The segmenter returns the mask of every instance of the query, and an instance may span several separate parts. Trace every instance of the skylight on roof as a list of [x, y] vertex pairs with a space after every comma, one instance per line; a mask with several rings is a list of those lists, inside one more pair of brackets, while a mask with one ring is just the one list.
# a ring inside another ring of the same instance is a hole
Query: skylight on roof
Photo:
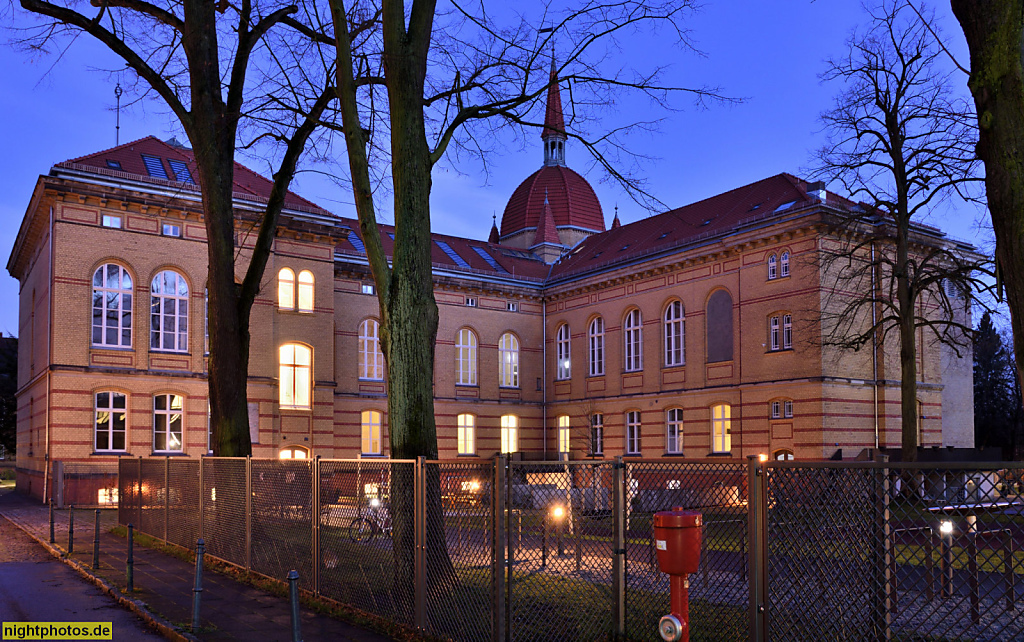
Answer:
[[365, 254], [365, 246], [359, 236], [355, 232], [350, 230], [350, 231], [347, 237], [352, 246], [360, 253]]
[[179, 160], [167, 159], [167, 161], [175, 175], [175, 180], [179, 182], [191, 183], [195, 183], [186, 164]]
[[470, 268], [469, 264], [451, 248], [449, 244], [445, 241], [435, 240], [435, 242], [453, 262], [455, 262], [457, 266], [465, 268]]
[[478, 246], [471, 246], [473, 250], [495, 270], [502, 273], [507, 273], [507, 271], [483, 248]]
[[623, 251], [627, 249], [629, 246], [629, 244], [625, 244], [622, 248], [621, 247], [619, 251]]
[[388, 232], [390, 233], [387, 233], [391, 240], [394, 241], [395, 239], [395, 234], [392, 232]]
[[167, 180], [169, 178], [163, 165], [159, 157], [142, 154], [142, 158], [149, 176]]
[[798, 201], [793, 200], [788, 202], [787, 202], [780, 205], [775, 209], [773, 213], [778, 212], [784, 211], [792, 206]]
[[666, 238], [669, 234], [668, 230], [667, 232], [663, 232], [658, 238], [658, 240], [660, 240]]
[[106, 166], [111, 169], [122, 170], [121, 164], [118, 160], [106, 159]]

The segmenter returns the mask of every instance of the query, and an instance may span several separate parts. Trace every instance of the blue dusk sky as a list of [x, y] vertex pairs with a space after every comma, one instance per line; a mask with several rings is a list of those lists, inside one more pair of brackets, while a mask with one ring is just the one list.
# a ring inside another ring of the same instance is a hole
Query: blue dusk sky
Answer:
[[[839, 87], [819, 81], [826, 57], [843, 55], [851, 30], [866, 23], [868, 17], [858, 2], [817, 0], [709, 1], [687, 24], [703, 57], [648, 39], [638, 39], [621, 50], [622, 66], [649, 67], [650, 61], [671, 65], [665, 80], [672, 84], [719, 86], [724, 94], [743, 99], [743, 103], [695, 108], [690, 98], [680, 97], [656, 134], [638, 134], [629, 139], [630, 148], [655, 159], [640, 168], [651, 193], [670, 207], [678, 207], [784, 171], [806, 176], [813, 150], [821, 145], [819, 114], [830, 107]], [[7, 259], [38, 176], [56, 163], [114, 146], [114, 80], [103, 70], [122, 67], [113, 56], [86, 36], [80, 36], [59, 60], [52, 56], [33, 56], [8, 46], [0, 48], [3, 90], [0, 94], [0, 122], [4, 123], [0, 200], [0, 248]], [[511, 142], [489, 160], [489, 173], [464, 162], [455, 169], [440, 164], [434, 171], [431, 203], [433, 231], [485, 240], [494, 214], [499, 218], [514, 188], [541, 165], [542, 151], [538, 135]], [[603, 175], [570, 140], [566, 151], [568, 165], [583, 174], [593, 185], [610, 224], [616, 204], [623, 224], [649, 215]], [[184, 138], [165, 108], [152, 102], [121, 111], [121, 142], [148, 136]], [[292, 189], [338, 215], [354, 216], [350, 195], [313, 171], [298, 175]], [[978, 224], [982, 217], [974, 207], [958, 206], [937, 211], [927, 222], [989, 250], [989, 233]], [[0, 332], [18, 335], [17, 307], [18, 283], [5, 272], [0, 279]], [[968, 64], [965, 41], [946, 3], [934, 7], [944, 42], [961, 63]], [[30, 19], [16, 4], [0, 9], [4, 27], [26, 25]], [[626, 102], [619, 109], [640, 120], [646, 116], [647, 104]], [[254, 159], [238, 160], [265, 174], [267, 169]], [[954, 76], [957, 91], [966, 92], [966, 76]], [[529, 3], [518, 6], [529, 12]]]

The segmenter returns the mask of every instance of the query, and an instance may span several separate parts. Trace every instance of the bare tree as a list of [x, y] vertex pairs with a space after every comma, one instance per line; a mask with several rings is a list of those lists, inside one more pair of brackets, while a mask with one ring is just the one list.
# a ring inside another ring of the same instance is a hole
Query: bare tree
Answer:
[[95, 0], [92, 16], [76, 10], [74, 0], [56, 3], [42, 0], [21, 0], [22, 7], [44, 19], [20, 39], [23, 46], [43, 50], [64, 46], [82, 32], [92, 36], [125, 61], [144, 86], [170, 109], [191, 143], [196, 166], [194, 173], [200, 186], [207, 235], [210, 357], [209, 380], [213, 451], [220, 456], [238, 456], [251, 454], [246, 395], [250, 338], [249, 325], [251, 307], [259, 290], [276, 231], [279, 216], [302, 150], [334, 96], [334, 89], [326, 82], [310, 91], [292, 91], [293, 103], [272, 102], [278, 110], [275, 129], [251, 135], [255, 139], [268, 137], [279, 142], [280, 157], [266, 209], [257, 222], [258, 233], [240, 285], [236, 284], [236, 217], [233, 209], [234, 163], [239, 129], [250, 115], [245, 108], [248, 103], [267, 105], [249, 77], [259, 57], [267, 55], [265, 43], [268, 33], [297, 11], [296, 5], [279, 2], [253, 5], [252, 0], [237, 3], [188, 0], [151, 3], [143, 0]]
[[821, 270], [829, 286], [822, 312], [823, 343], [855, 351], [870, 344], [873, 349], [894, 337], [900, 349], [902, 436], [903, 461], [914, 461], [918, 444], [917, 395], [917, 335], [923, 328], [931, 339], [962, 349], [969, 347], [971, 334], [966, 308], [975, 292], [985, 285], [978, 279], [987, 270], [972, 247], [952, 241], [920, 221], [944, 199], [966, 196], [969, 183], [976, 180], [973, 148], [975, 137], [967, 104], [955, 98], [948, 74], [943, 72], [926, 26], [901, 2], [888, 2], [872, 11], [870, 29], [850, 38], [848, 55], [829, 61], [825, 81], [845, 84], [835, 101], [835, 107], [821, 116], [829, 139], [817, 155], [820, 176], [841, 183], [846, 192], [861, 203], [831, 217], [831, 233], [821, 249]]

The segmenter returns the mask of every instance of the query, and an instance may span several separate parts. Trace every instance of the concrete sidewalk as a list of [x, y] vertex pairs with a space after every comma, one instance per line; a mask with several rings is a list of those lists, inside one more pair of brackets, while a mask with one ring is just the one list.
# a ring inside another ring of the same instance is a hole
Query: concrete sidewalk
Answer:
[[[290, 611], [287, 599], [251, 587], [222, 574], [206, 570], [203, 579], [201, 630], [193, 637], [190, 630], [195, 564], [161, 552], [135, 545], [134, 593], [124, 593], [127, 541], [108, 532], [117, 522], [116, 510], [101, 510], [100, 531], [100, 569], [92, 570], [95, 512], [91, 510], [75, 510], [74, 551], [69, 560], [78, 570], [91, 576], [125, 606], [148, 614], [167, 638], [182, 640], [260, 640], [288, 642], [292, 639]], [[9, 491], [0, 491], [0, 515], [22, 529], [56, 554], [66, 553], [68, 542], [68, 510], [56, 511], [55, 545], [49, 545], [49, 516], [47, 507]], [[305, 641], [334, 640], [349, 642], [384, 642], [390, 638], [333, 618], [315, 613], [304, 608], [301, 612], [302, 637]]]

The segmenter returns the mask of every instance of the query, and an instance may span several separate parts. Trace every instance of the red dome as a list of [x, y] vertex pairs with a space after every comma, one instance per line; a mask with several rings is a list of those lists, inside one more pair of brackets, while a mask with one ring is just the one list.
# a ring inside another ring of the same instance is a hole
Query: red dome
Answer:
[[545, 166], [527, 178], [513, 193], [504, 210], [501, 227], [501, 236], [506, 237], [528, 228], [537, 228], [543, 213], [545, 195], [548, 199], [556, 227], [571, 226], [597, 232], [606, 230], [601, 206], [590, 184], [579, 174], [564, 166]]

